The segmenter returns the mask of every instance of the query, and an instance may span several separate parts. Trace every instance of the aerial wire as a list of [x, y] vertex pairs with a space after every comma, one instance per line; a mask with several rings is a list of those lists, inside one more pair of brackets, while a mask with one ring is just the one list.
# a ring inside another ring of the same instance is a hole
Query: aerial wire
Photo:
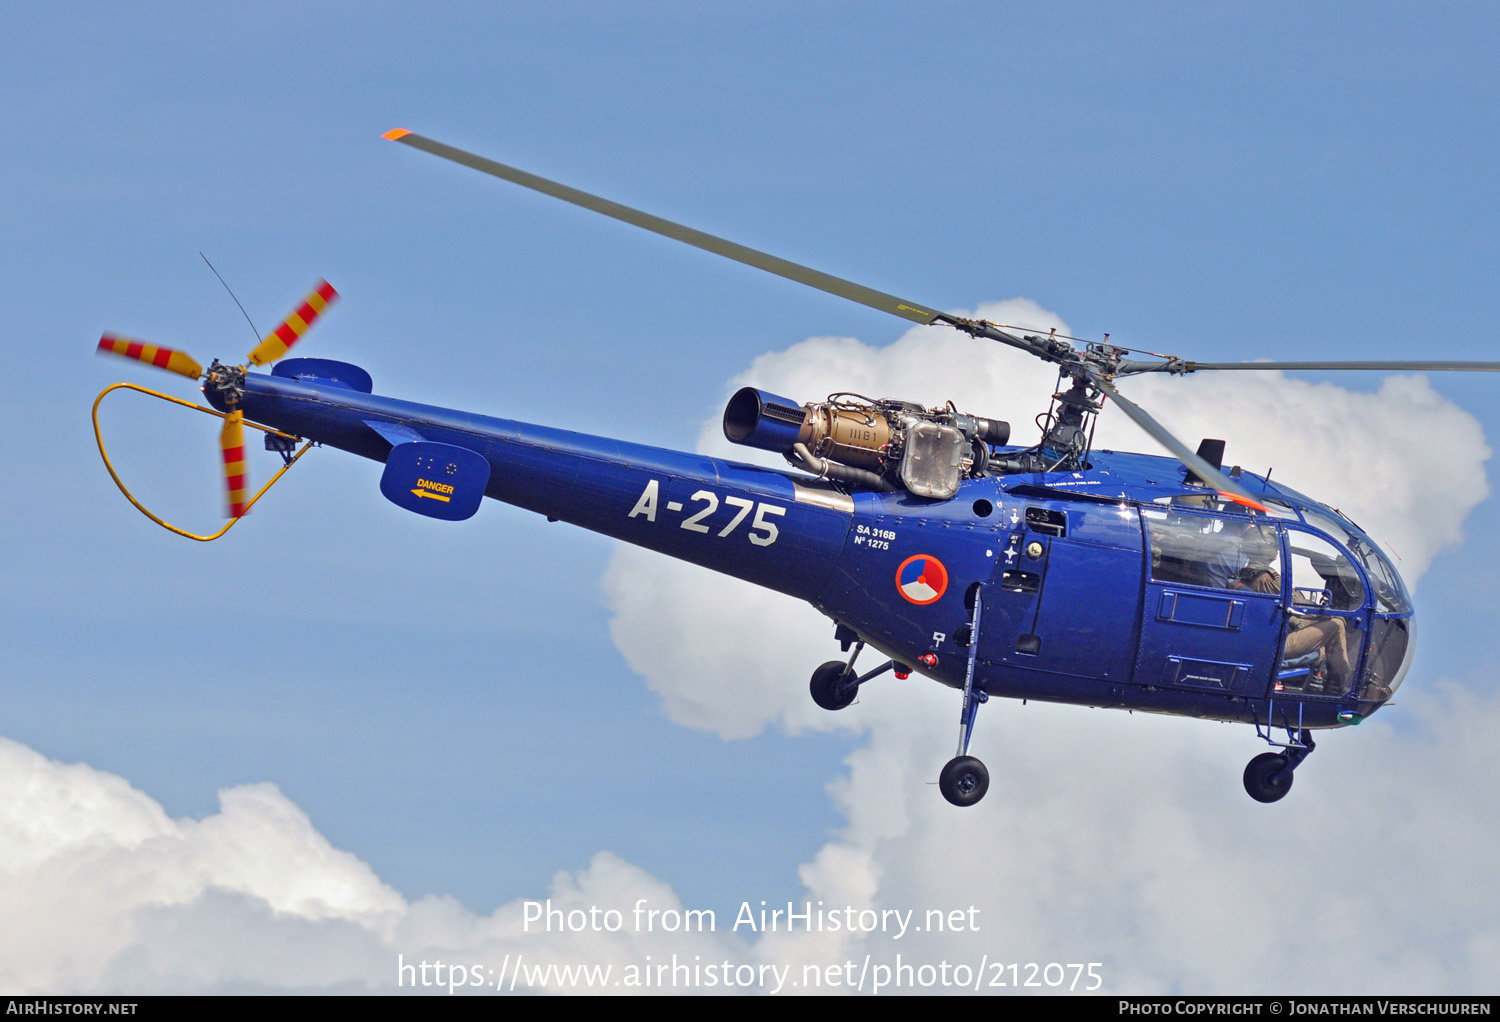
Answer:
[[251, 328], [257, 342], [261, 341], [262, 335], [256, 327], [241, 303], [227, 283], [201, 250], [200, 256], [225, 288], [241, 311]]

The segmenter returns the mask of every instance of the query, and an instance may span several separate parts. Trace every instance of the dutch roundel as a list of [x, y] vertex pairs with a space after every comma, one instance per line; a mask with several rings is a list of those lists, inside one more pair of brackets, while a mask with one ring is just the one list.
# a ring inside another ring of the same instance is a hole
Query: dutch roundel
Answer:
[[896, 574], [896, 586], [902, 597], [913, 604], [922, 605], [933, 603], [943, 595], [948, 585], [948, 573], [944, 565], [936, 558], [930, 555], [921, 554], [910, 557], [901, 563]]

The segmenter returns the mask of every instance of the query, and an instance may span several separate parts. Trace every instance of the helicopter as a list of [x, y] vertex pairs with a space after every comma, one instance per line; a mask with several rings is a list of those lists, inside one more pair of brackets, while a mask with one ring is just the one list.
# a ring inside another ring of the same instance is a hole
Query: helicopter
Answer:
[[[1225, 440], [1206, 438], [1193, 450], [1120, 392], [1116, 382], [1137, 374], [1286, 370], [1500, 371], [1500, 362], [1416, 361], [1200, 362], [950, 314], [640, 211], [400, 128], [384, 138], [918, 324], [949, 326], [1053, 364], [1059, 375], [1034, 446], [1012, 446], [1007, 420], [899, 398], [840, 393], [806, 402], [746, 386], [730, 397], [722, 417], [729, 442], [784, 456], [786, 469], [773, 469], [377, 395], [365, 369], [329, 358], [283, 358], [338, 295], [325, 281], [239, 365], [201, 365], [180, 351], [106, 333], [98, 348], [196, 380], [221, 426], [229, 521], [214, 535], [197, 536], [157, 518], [130, 494], [110, 463], [98, 425], [97, 401], [94, 430], [115, 483], [142, 513], [178, 534], [205, 541], [223, 535], [311, 445], [334, 447], [384, 464], [379, 490], [399, 508], [443, 521], [467, 521], [487, 497], [691, 562], [806, 601], [830, 619], [843, 656], [813, 670], [808, 692], [825, 711], [843, 710], [876, 677], [921, 675], [961, 693], [956, 750], [938, 775], [941, 794], [956, 807], [976, 804], [989, 790], [989, 771], [969, 750], [979, 707], [995, 696], [1249, 723], [1270, 748], [1245, 766], [1243, 787], [1259, 803], [1279, 801], [1316, 745], [1313, 732], [1356, 725], [1388, 703], [1410, 669], [1415, 647], [1414, 601], [1380, 544], [1342, 513], [1269, 478], [1223, 464]], [[1094, 424], [1111, 403], [1169, 452], [1171, 457], [1094, 449]], [[257, 428], [286, 464], [252, 498], [244, 469], [244, 428]], [[866, 671], [855, 666], [866, 647], [885, 659]]]

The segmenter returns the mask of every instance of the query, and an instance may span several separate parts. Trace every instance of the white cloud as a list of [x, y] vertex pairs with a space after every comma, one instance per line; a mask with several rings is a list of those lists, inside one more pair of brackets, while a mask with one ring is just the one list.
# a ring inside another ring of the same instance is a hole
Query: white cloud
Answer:
[[[1402, 577], [1413, 587], [1439, 551], [1462, 540], [1462, 524], [1471, 509], [1489, 494], [1484, 465], [1491, 453], [1476, 419], [1441, 396], [1421, 376], [1390, 376], [1373, 392], [1360, 392], [1286, 377], [1282, 372], [1207, 373], [1183, 379], [1148, 376], [1125, 381], [1128, 394], [1192, 446], [1202, 436], [1227, 438], [1226, 461], [1261, 474], [1272, 469], [1272, 478], [1343, 511], [1400, 559]], [[1098, 444], [1123, 449], [1149, 450], [1151, 442], [1127, 420], [1107, 414], [1101, 418]], [[1424, 436], [1441, 442], [1418, 444]]]
[[[998, 769], [990, 798], [971, 811], [948, 808], [929, 782], [952, 739], [951, 694], [920, 687], [913, 702], [933, 711], [911, 719], [871, 699], [862, 707], [870, 736], [833, 792], [848, 826], [800, 870], [808, 899], [825, 907], [909, 911], [910, 932], [733, 934], [721, 916], [716, 933], [637, 932], [630, 912], [639, 899], [663, 913], [684, 908], [669, 884], [606, 852], [534, 897], [577, 924], [594, 905], [622, 912], [620, 932], [527, 927], [521, 900], [479, 916], [448, 898], [400, 899], [352, 855], [331, 848], [302, 813], [269, 784], [225, 792], [221, 811], [201, 821], [168, 819], [157, 804], [118, 778], [85, 766], [57, 764], [16, 743], [0, 739], [0, 839], [7, 850], [31, 843], [0, 872], [0, 984], [14, 993], [156, 993], [312, 990], [352, 992], [443, 992], [456, 964], [466, 985], [478, 967], [489, 984], [523, 957], [529, 969], [607, 965], [612, 984], [649, 961], [779, 968], [800, 985], [805, 964], [826, 968], [846, 961], [917, 965], [1099, 962], [1106, 992], [1482, 991], [1494, 987], [1500, 893], [1483, 881], [1500, 828], [1488, 809], [1500, 794], [1490, 746], [1500, 719], [1500, 698], [1445, 684], [1431, 688], [1401, 732], [1376, 718], [1348, 741], [1325, 739], [1322, 759], [1284, 803], [1262, 808], [1241, 795], [1232, 758], [1245, 752], [1246, 736], [1228, 727], [1061, 707], [990, 705], [979, 749]], [[935, 909], [957, 932], [919, 932]], [[397, 957], [413, 968], [397, 988]], [[576, 989], [553, 974], [543, 989]], [[989, 968], [983, 983], [1013, 978]]]
[[[222, 790], [219, 812], [200, 820], [170, 820], [158, 804], [117, 777], [82, 764], [62, 765], [8, 739], [0, 739], [0, 987], [12, 993], [164, 993], [295, 990], [396, 992], [399, 963], [412, 965], [404, 989], [444, 993], [457, 964], [460, 991], [479, 978], [491, 986], [521, 956], [528, 969], [584, 965], [613, 968], [612, 980], [652, 959], [753, 960], [745, 944], [729, 934], [668, 931], [683, 906], [670, 885], [603, 851], [579, 874], [560, 873], [534, 900], [563, 914], [549, 930], [544, 912], [528, 931], [522, 899], [480, 917], [448, 898], [428, 897], [410, 903], [384, 883], [358, 857], [332, 847], [300, 809], [269, 783]], [[625, 913], [617, 932], [576, 926], [595, 905]], [[662, 913], [654, 928], [636, 927], [629, 911], [640, 901]], [[525, 973], [516, 988], [568, 989], [568, 983]]]
[[186, 906], [242, 906], [266, 918], [317, 922], [340, 921], [375, 934], [388, 934], [400, 915], [403, 900], [355, 857], [332, 847], [273, 785], [255, 785], [222, 791], [220, 812], [202, 821], [169, 820], [159, 805], [121, 779], [85, 766], [56, 764], [25, 747], [0, 738], [0, 881], [8, 926], [0, 927], [0, 984], [11, 990], [90, 990], [112, 959], [137, 947], [144, 928]]
[[[1226, 465], [1239, 464], [1341, 509], [1400, 556], [1403, 578], [1415, 585], [1438, 550], [1460, 542], [1463, 518], [1489, 491], [1483, 468], [1491, 453], [1476, 419], [1435, 392], [1423, 376], [1389, 376], [1374, 393], [1309, 382], [1272, 371], [1208, 372], [1182, 377], [1146, 374], [1120, 381], [1121, 390], [1192, 447], [1203, 436], [1227, 439]], [[993, 341], [976, 340], [947, 327], [914, 327], [885, 348], [872, 347], [852, 338], [812, 338], [758, 358], [726, 388], [725, 395], [749, 384], [801, 401], [816, 401], [837, 390], [906, 398], [934, 406], [951, 399], [962, 410], [1011, 422], [1013, 443], [1030, 445], [1040, 438], [1033, 422], [1057, 383], [1055, 368]], [[1034, 329], [1070, 332], [1062, 318], [1026, 299], [983, 304], [967, 315]], [[1135, 423], [1107, 407], [1099, 419], [1096, 447], [1166, 455]], [[703, 424], [698, 449], [715, 456], [785, 467], [779, 457], [728, 443], [717, 419]], [[1442, 442], [1421, 445], [1420, 464], [1411, 457], [1417, 438], [1438, 437]]]
[[[854, 338], [811, 338], [782, 351], [761, 355], [725, 388], [725, 397], [748, 384], [803, 402], [819, 400], [834, 391], [851, 391], [873, 397], [901, 397], [936, 406], [950, 399], [967, 412], [1010, 421], [1016, 443], [1029, 443], [1038, 438], [1030, 420], [1056, 383], [1056, 369], [993, 341], [978, 340], [947, 327], [915, 327], [889, 346], [875, 349]], [[1044, 333], [1053, 327], [1065, 335], [1070, 329], [1057, 315], [1024, 298], [980, 305], [971, 315], [1004, 324], [1013, 324]], [[770, 459], [764, 463], [785, 467], [780, 458], [727, 442], [717, 418], [705, 424], [697, 442], [701, 452], [742, 461], [759, 455]]]

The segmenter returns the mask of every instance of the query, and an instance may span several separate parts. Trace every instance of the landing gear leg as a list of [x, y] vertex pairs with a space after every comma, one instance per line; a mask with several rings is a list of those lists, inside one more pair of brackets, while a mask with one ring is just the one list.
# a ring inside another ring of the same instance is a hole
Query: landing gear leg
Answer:
[[970, 684], [966, 684], [963, 718], [961, 724], [958, 754], [944, 766], [939, 779], [940, 791], [951, 804], [962, 807], [975, 804], [986, 794], [989, 784], [988, 770], [978, 758], [967, 755], [973, 724], [979, 704], [987, 700], [986, 692], [973, 692]]
[[986, 794], [989, 784], [988, 771], [980, 760], [967, 754], [978, 706], [989, 698], [986, 692], [974, 689], [974, 680], [981, 615], [981, 593], [976, 589], [970, 633], [970, 648], [964, 690], [957, 755], [944, 766], [939, 779], [940, 791], [950, 803], [961, 807], [975, 804]]
[[1251, 798], [1263, 803], [1273, 803], [1285, 797], [1292, 785], [1296, 768], [1315, 750], [1316, 744], [1309, 729], [1301, 728], [1299, 734], [1287, 726], [1287, 743], [1272, 740], [1270, 727], [1263, 733], [1257, 724], [1257, 734], [1271, 744], [1280, 746], [1283, 751], [1263, 753], [1252, 759], [1245, 769], [1243, 776], [1244, 787]]

